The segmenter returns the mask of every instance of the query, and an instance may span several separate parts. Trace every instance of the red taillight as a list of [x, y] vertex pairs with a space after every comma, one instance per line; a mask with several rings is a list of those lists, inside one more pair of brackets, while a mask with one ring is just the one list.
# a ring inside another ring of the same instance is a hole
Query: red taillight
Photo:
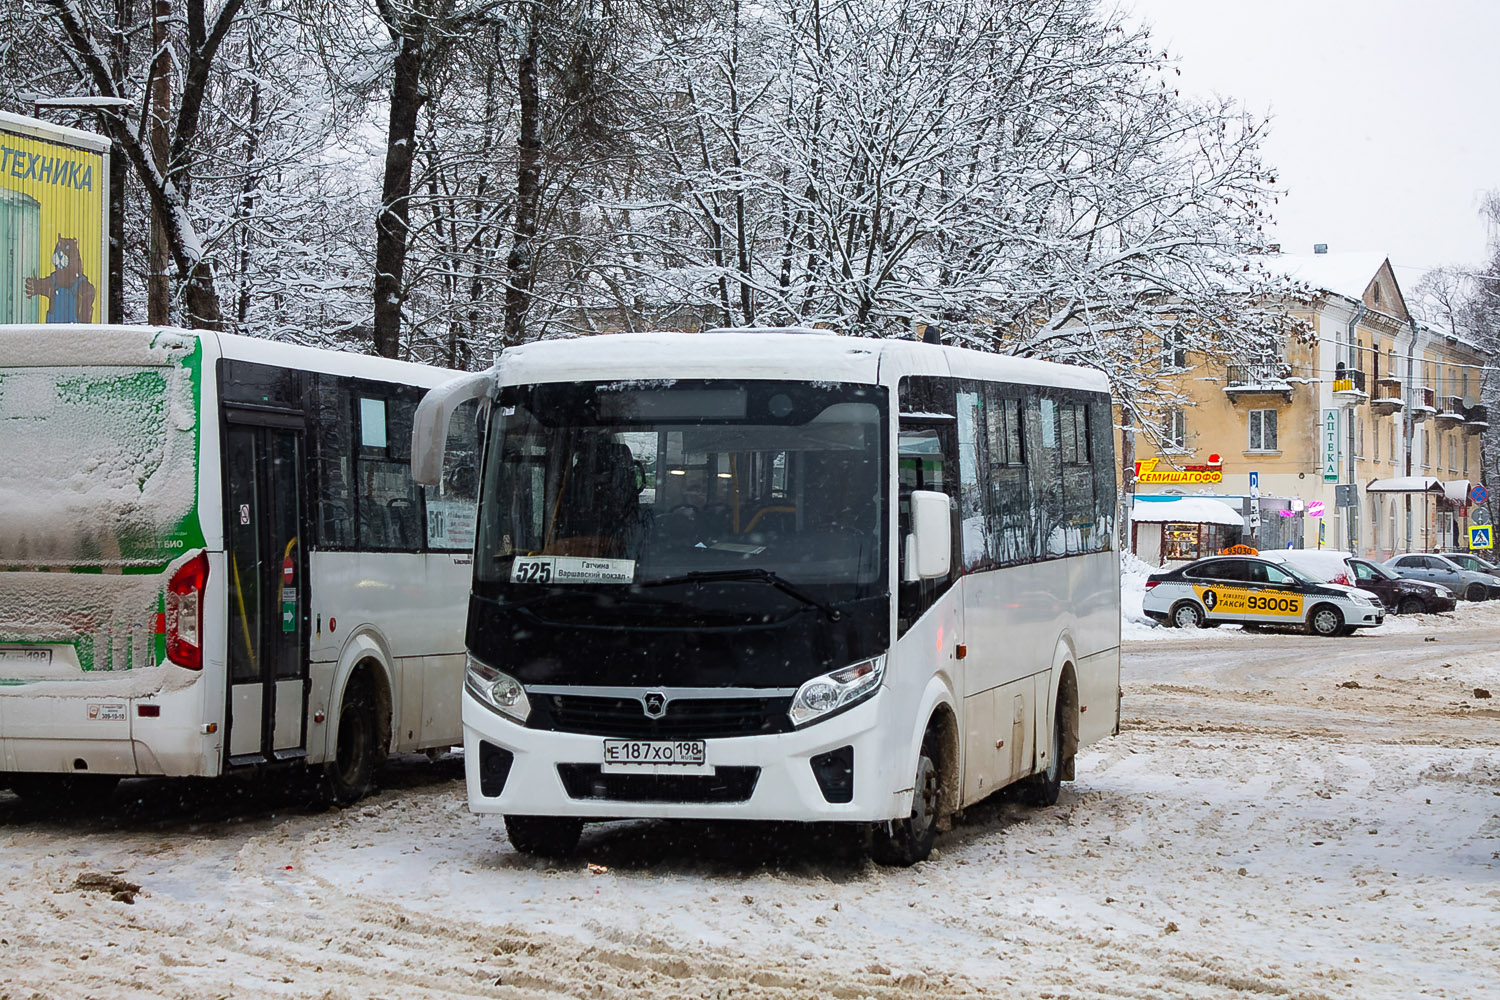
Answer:
[[206, 553], [201, 553], [179, 568], [169, 581], [167, 586], [165, 620], [167, 658], [180, 666], [195, 670], [202, 669], [203, 595], [208, 575], [208, 562]]
[[1148, 579], [1145, 583], [1145, 587], [1144, 589], [1148, 591], [1156, 587], [1161, 582], [1153, 579]]

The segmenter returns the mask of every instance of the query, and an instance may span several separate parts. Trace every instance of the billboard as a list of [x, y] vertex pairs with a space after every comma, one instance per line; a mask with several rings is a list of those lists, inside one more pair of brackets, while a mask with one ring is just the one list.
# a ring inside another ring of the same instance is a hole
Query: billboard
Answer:
[[0, 112], [0, 323], [85, 323], [106, 321], [107, 287], [108, 140], [98, 135]]

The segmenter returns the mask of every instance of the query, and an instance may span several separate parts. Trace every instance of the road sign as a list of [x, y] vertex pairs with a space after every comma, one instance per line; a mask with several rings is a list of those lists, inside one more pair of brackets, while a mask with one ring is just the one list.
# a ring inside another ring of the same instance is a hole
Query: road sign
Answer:
[[1468, 514], [1471, 524], [1484, 525], [1491, 523], [1490, 515], [1486, 509], [1482, 507], [1473, 507]]
[[1249, 480], [1249, 494], [1251, 498], [1259, 498], [1259, 479], [1257, 470], [1248, 472]]
[[1357, 496], [1357, 487], [1353, 484], [1335, 485], [1335, 506], [1341, 508], [1354, 507], [1358, 505]]
[[1494, 545], [1493, 538], [1493, 525], [1469, 526], [1469, 541], [1471, 549], [1493, 549]]
[[1306, 514], [1311, 517], [1323, 517], [1325, 506], [1322, 501], [1310, 501], [1306, 506]]
[[1482, 504], [1488, 500], [1488, 492], [1486, 487], [1479, 483], [1475, 483], [1470, 486], [1469, 495], [1473, 503]]

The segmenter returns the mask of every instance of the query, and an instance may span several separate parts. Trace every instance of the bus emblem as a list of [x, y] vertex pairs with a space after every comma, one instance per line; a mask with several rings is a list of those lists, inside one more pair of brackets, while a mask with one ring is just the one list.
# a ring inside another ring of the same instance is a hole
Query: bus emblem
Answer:
[[667, 699], [664, 693], [652, 691], [645, 694], [643, 701], [646, 716], [653, 719], [658, 719], [665, 715]]

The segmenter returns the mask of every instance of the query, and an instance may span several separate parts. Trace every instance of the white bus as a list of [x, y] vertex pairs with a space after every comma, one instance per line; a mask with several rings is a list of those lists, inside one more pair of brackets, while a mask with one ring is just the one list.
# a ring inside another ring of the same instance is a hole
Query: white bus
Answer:
[[123, 775], [214, 776], [267, 768], [321, 766], [333, 797], [350, 802], [370, 789], [373, 768], [388, 752], [450, 747], [459, 739], [464, 620], [475, 515], [477, 426], [458, 424], [447, 479], [422, 490], [410, 476], [411, 421], [423, 392], [455, 374], [444, 369], [207, 332], [94, 326], [0, 327], [0, 784], [25, 795], [56, 796], [105, 791]]
[[568, 851], [590, 818], [662, 817], [859, 822], [872, 825], [872, 852], [879, 862], [908, 865], [928, 856], [936, 832], [967, 806], [1011, 785], [1034, 803], [1054, 803], [1079, 747], [1118, 731], [1119, 606], [1111, 404], [1105, 377], [1090, 370], [916, 343], [781, 331], [728, 331], [698, 334], [626, 334], [537, 343], [505, 351], [497, 369], [433, 390], [417, 413], [413, 468], [419, 481], [437, 478], [449, 409], [478, 398], [489, 411], [463, 700], [467, 788], [472, 811], [503, 814], [512, 844], [524, 852]]

